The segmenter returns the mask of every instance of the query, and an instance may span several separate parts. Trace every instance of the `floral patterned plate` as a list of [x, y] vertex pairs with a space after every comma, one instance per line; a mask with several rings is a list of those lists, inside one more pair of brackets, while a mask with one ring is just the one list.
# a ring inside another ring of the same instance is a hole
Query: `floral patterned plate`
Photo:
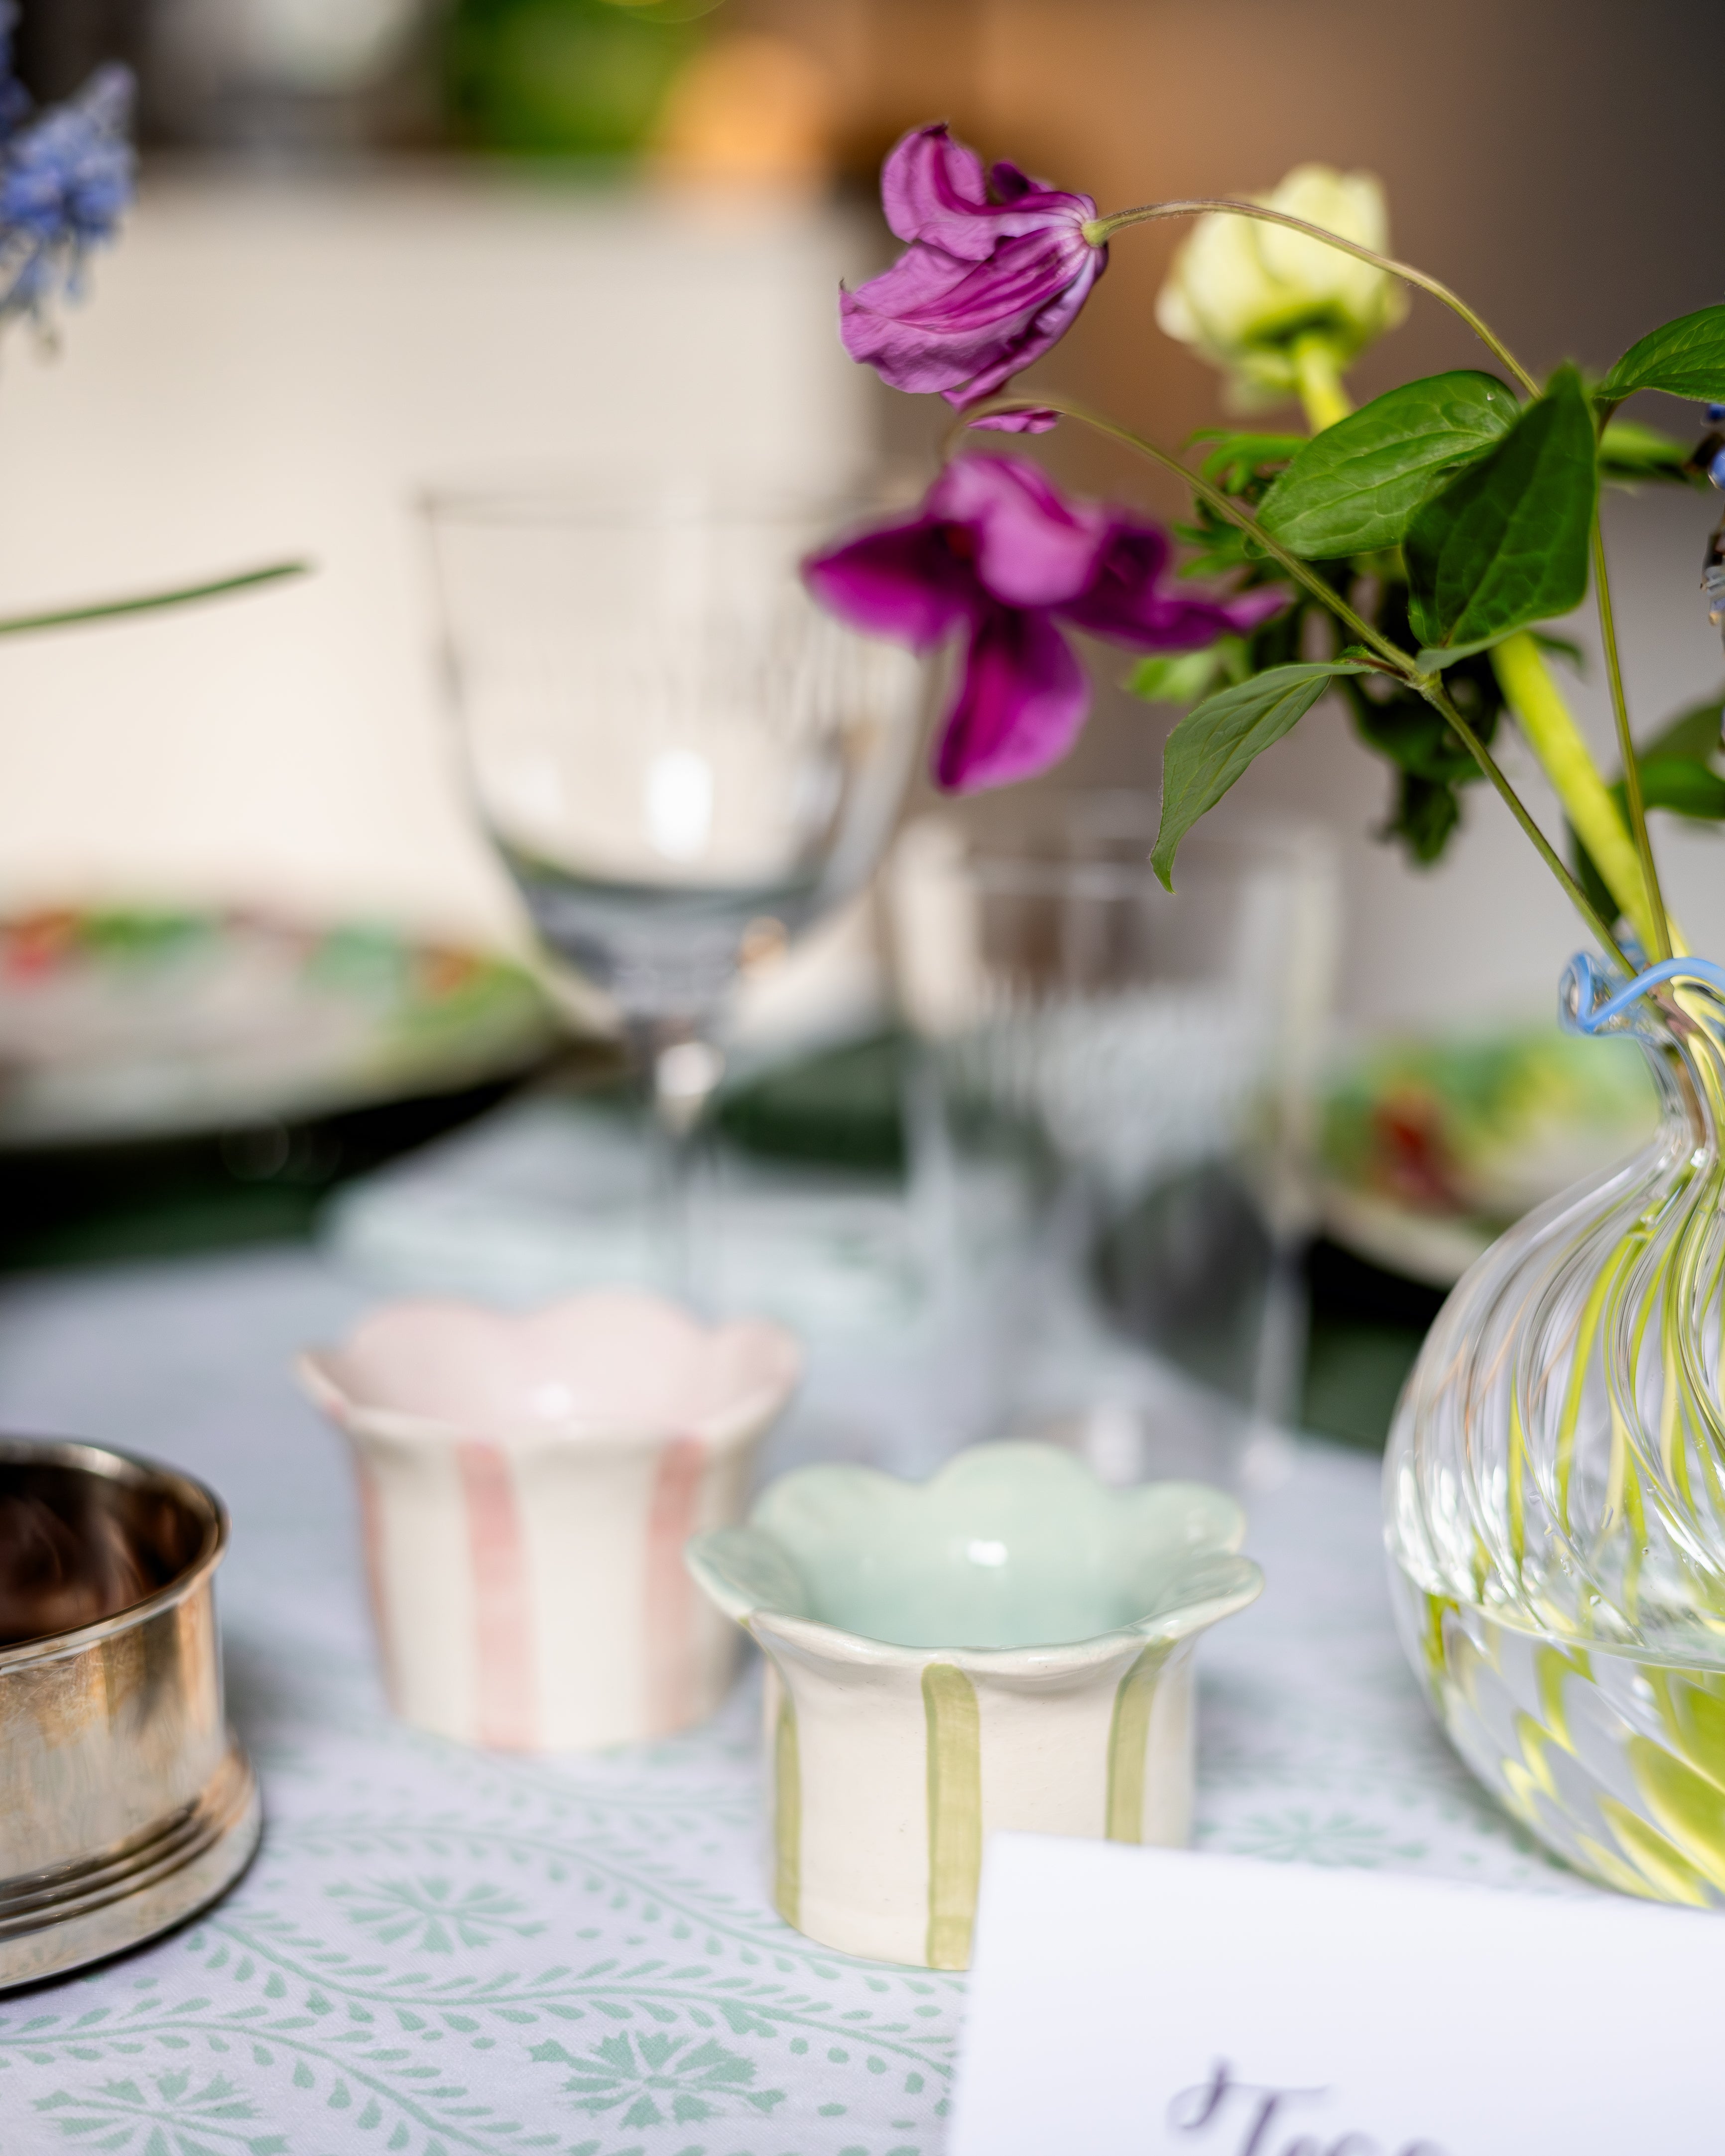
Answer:
[[1338, 1074], [1325, 1098], [1320, 1154], [1320, 1189], [1326, 1229], [1332, 1240], [1386, 1269], [1440, 1286], [1450, 1286], [1509, 1223], [1585, 1174], [1629, 1156], [1653, 1133], [1658, 1117], [1640, 1055], [1630, 1043], [1574, 1040], [1550, 1025], [1491, 1034], [1398, 1038], [1374, 1043]]
[[0, 1148], [154, 1137], [274, 1118], [300, 1117], [377, 1100], [453, 1090], [526, 1065], [551, 1038], [551, 1017], [542, 993], [526, 968], [498, 957], [413, 940], [384, 928], [350, 924], [322, 929], [245, 913], [68, 909], [0, 921]]

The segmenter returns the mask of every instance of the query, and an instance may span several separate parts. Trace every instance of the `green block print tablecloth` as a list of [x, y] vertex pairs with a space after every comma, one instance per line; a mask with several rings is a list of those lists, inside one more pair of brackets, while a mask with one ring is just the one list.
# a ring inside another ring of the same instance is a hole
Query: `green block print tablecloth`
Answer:
[[[220, 1585], [233, 1713], [263, 1774], [268, 1819], [261, 1856], [226, 1902], [174, 1937], [98, 1971], [0, 2000], [0, 2152], [121, 2151], [127, 2156], [936, 2156], [942, 2147], [964, 2001], [962, 1979], [855, 1963], [819, 1951], [779, 1923], [764, 1902], [752, 1678], [714, 1724], [681, 1740], [596, 1759], [517, 1760], [465, 1751], [401, 1727], [384, 1712], [370, 1650], [347, 1473], [336, 1441], [295, 1396], [285, 1372], [294, 1347], [341, 1329], [364, 1299], [310, 1255], [271, 1254], [18, 1283], [0, 1296], [0, 1424], [91, 1437], [170, 1459], [215, 1483], [232, 1507], [235, 1535]], [[1389, 1868], [1561, 1892], [1594, 1891], [1547, 1861], [1479, 1795], [1429, 1722], [1392, 1636], [1380, 1563], [1375, 1462], [1310, 1445], [1280, 1487], [1255, 1503], [1250, 1545], [1270, 1580], [1262, 1604], [1207, 1639], [1202, 1655], [1200, 1845], [1280, 1860]]]

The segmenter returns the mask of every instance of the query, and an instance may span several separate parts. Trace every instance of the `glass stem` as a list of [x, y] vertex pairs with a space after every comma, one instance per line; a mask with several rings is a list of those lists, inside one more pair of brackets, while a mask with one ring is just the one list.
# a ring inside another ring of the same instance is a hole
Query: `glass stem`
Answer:
[[644, 1079], [654, 1163], [653, 1212], [657, 1269], [666, 1291], [680, 1302], [705, 1313], [712, 1298], [714, 1284], [702, 1228], [701, 1183], [706, 1149], [703, 1122], [706, 1111], [724, 1072], [724, 1055], [696, 1023], [655, 1019], [636, 1022], [629, 1028], [633, 1062]]

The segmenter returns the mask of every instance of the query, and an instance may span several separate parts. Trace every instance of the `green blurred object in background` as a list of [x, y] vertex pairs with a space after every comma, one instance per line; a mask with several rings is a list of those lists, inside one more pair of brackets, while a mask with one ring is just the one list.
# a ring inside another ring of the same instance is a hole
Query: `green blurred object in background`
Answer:
[[456, 126], [480, 146], [519, 154], [624, 158], [644, 146], [674, 79], [703, 38], [701, 20], [718, 0], [457, 0], [449, 21], [445, 61], [449, 113]]

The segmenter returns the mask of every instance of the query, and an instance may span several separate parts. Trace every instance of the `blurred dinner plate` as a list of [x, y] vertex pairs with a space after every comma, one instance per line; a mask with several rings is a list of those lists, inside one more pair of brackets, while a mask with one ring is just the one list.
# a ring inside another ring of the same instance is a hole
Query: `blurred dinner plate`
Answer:
[[526, 969], [496, 956], [418, 940], [370, 926], [311, 927], [244, 912], [69, 909], [0, 920], [0, 1149], [106, 1144], [322, 1115], [377, 1101], [450, 1092], [526, 1067], [547, 1046], [553, 1029], [546, 998]]
[[1517, 1218], [1584, 1176], [1628, 1157], [1651, 1137], [1658, 1118], [1654, 1091], [1640, 1051], [1628, 1040], [1577, 1040], [1550, 1024], [1491, 1034], [1402, 1038], [1377, 1042], [1359, 1051], [1337, 1071], [1326, 1095], [1320, 1151], [1320, 1193], [1326, 1230], [1332, 1240], [1392, 1273], [1446, 1287]]

